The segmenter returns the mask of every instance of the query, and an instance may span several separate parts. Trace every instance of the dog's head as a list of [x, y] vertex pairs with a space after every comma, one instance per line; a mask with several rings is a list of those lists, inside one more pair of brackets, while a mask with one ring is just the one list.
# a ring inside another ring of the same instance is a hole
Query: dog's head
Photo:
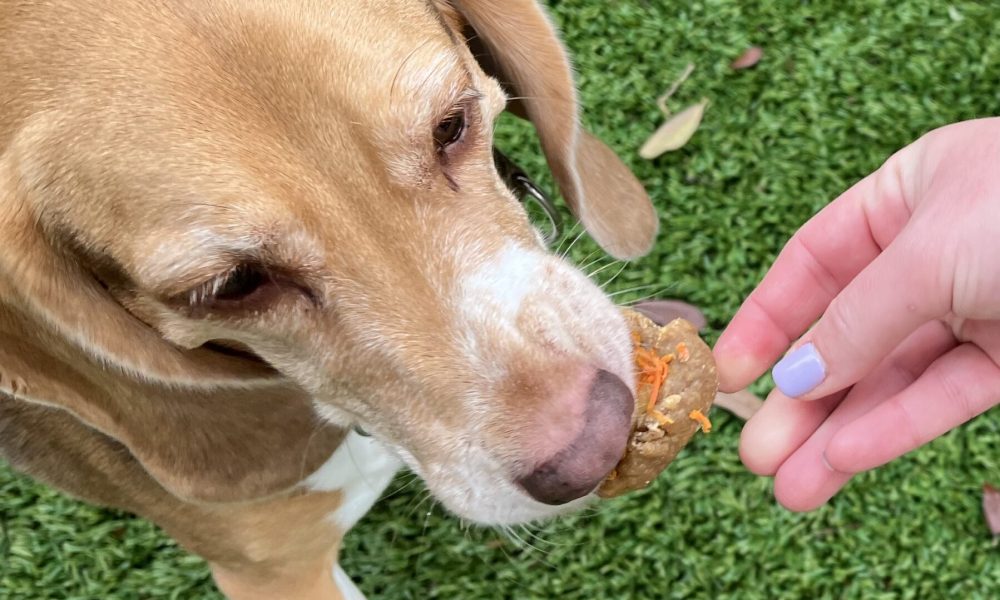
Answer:
[[[359, 426], [396, 450], [450, 509], [472, 520], [497, 523], [539, 518], [592, 490], [620, 457], [631, 421], [633, 382], [628, 332], [616, 307], [585, 276], [546, 248], [493, 166], [491, 130], [510, 92], [536, 128], [550, 165], [568, 203], [596, 240], [617, 257], [643, 254], [655, 234], [656, 220], [643, 190], [608, 148], [580, 128], [569, 64], [550, 23], [534, 0], [491, 0], [351, 2], [122, 3], [122, 10], [108, 11], [97, 3], [72, 3], [46, 30], [18, 20], [6, 34], [0, 121], [0, 196], [5, 248], [0, 264], [8, 302], [20, 304], [119, 376], [184, 392], [252, 388], [285, 381], [308, 394], [319, 414], [341, 427]], [[63, 399], [45, 399], [81, 414], [94, 414]], [[489, 74], [469, 47], [488, 50]]]

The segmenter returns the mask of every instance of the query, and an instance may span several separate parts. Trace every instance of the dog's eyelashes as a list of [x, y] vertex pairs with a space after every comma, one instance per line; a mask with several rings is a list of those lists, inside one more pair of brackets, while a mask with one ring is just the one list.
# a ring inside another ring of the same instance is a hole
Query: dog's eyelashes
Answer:
[[244, 264], [239, 266], [222, 279], [212, 297], [217, 301], [239, 301], [251, 295], [269, 281], [269, 277], [262, 269], [249, 265]]
[[227, 309], [262, 308], [269, 299], [273, 299], [274, 293], [278, 291], [278, 286], [273, 277], [261, 266], [248, 263], [244, 263], [190, 291], [187, 299], [189, 308], [206, 309]]
[[188, 291], [166, 298], [167, 304], [184, 311], [192, 318], [215, 316], [226, 318], [238, 318], [249, 314], [267, 311], [279, 304], [290, 306], [289, 302], [306, 301], [313, 308], [322, 308], [324, 304], [321, 297], [303, 277], [301, 272], [294, 269], [266, 265], [250, 260], [241, 263]]

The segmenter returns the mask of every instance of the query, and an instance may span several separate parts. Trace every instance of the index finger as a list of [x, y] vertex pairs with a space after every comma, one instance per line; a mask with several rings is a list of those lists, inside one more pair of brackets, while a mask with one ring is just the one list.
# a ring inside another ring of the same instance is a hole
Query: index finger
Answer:
[[714, 354], [718, 365], [721, 391], [732, 391], [744, 388], [768, 369], [824, 312], [834, 298], [870, 263], [890, 244], [905, 226], [911, 213], [906, 199], [915, 180], [911, 175], [916, 153], [914, 144], [896, 153], [876, 171], [853, 186], [806, 223], [788, 242], [760, 284], [744, 302], [716, 344]]

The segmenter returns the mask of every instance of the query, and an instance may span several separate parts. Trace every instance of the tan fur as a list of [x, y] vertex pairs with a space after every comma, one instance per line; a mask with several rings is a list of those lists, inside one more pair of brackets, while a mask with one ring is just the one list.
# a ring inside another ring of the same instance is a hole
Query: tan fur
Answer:
[[[483, 2], [475, 0], [455, 0], [499, 65], [504, 80], [510, 82], [516, 97], [525, 99], [523, 104], [524, 114], [535, 124], [550, 166], [568, 204], [593, 237], [610, 253], [621, 258], [635, 258], [648, 252], [658, 231], [658, 223], [645, 191], [635, 178], [609, 148], [579, 126], [576, 96], [568, 59], [564, 52], [552, 52], [552, 46], [558, 44], [554, 27], [542, 12], [535, 9], [535, 0], [509, 0], [505, 2]], [[538, 56], [547, 56], [545, 63], [531, 59]]]
[[[87, 501], [139, 513], [154, 521], [186, 548], [212, 562], [214, 570], [233, 582], [246, 582], [258, 590], [295, 590], [309, 582], [322, 590], [329, 589], [329, 570], [335, 562], [337, 545], [344, 534], [325, 518], [341, 505], [339, 492], [285, 492], [268, 499], [245, 503], [203, 504], [182, 501], [155, 482], [122, 444], [86, 426], [65, 412], [0, 395], [0, 431], [5, 458], [16, 468]], [[287, 594], [287, 598], [307, 598], [306, 594]], [[235, 599], [253, 596], [232, 595]], [[326, 577], [309, 579], [323, 573]]]
[[[568, 59], [537, 3], [463, 0], [452, 6], [420, 0], [274, 2], [257, 0], [170, 3], [0, 0], [0, 360], [0, 454], [20, 470], [87, 500], [121, 507], [154, 520], [187, 547], [212, 561], [221, 585], [235, 599], [250, 589], [299, 598], [334, 563], [341, 532], [323, 519], [340, 505], [338, 493], [307, 492], [298, 484], [336, 450], [347, 424], [360, 423], [405, 455], [429, 482], [444, 481], [458, 449], [445, 441], [468, 429], [505, 476], [522, 466], [540, 419], [557, 419], [551, 375], [596, 362], [625, 375], [627, 336], [610, 303], [588, 316], [560, 306], [563, 348], [537, 341], [553, 308], [542, 289], [530, 298], [519, 326], [529, 337], [515, 340], [485, 319], [462, 322], [454, 299], [466, 278], [510, 247], [541, 254], [533, 229], [492, 168], [492, 123], [506, 101], [499, 84], [480, 69], [461, 37], [466, 20], [483, 36], [503, 73], [509, 74], [570, 205], [601, 244], [618, 256], [634, 256], [649, 248], [657, 223], [642, 188], [607, 147], [579, 128]], [[266, 308], [234, 314], [187, 305], [192, 291], [243, 261], [264, 263], [286, 283]], [[465, 142], [443, 162], [434, 151], [429, 132], [471, 89], [475, 91]], [[581, 286], [554, 257], [544, 271], [551, 295]], [[468, 324], [476, 328], [487, 354], [471, 356], [464, 341]], [[492, 420], [465, 404], [471, 392], [496, 411]]]

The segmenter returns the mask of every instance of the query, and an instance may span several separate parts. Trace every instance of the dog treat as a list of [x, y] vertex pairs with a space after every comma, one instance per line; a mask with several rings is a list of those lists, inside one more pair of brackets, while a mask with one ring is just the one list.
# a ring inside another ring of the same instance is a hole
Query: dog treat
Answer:
[[706, 415], [714, 400], [718, 384], [715, 364], [709, 347], [700, 338], [695, 327], [683, 319], [676, 319], [661, 328], [642, 314], [625, 309], [625, 316], [632, 332], [638, 381], [632, 431], [623, 458], [596, 492], [600, 497], [608, 498], [646, 487], [661, 472], [666, 468], [689, 441], [699, 427], [706, 433], [711, 432], [711, 423]]

